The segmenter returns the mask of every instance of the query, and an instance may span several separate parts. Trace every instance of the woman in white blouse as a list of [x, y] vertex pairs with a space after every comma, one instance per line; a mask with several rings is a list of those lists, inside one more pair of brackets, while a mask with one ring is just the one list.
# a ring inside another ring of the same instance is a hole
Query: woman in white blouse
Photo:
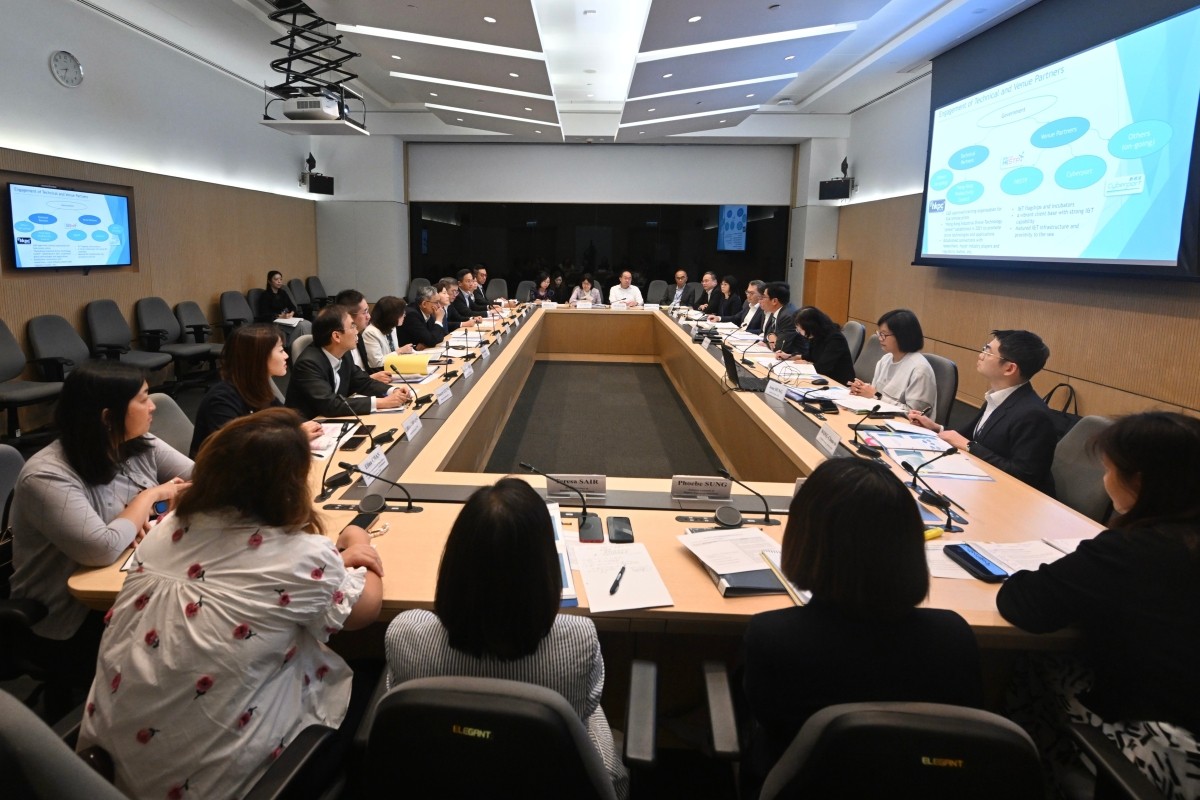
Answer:
[[590, 274], [585, 273], [582, 277], [579, 285], [573, 290], [569, 301], [573, 306], [579, 302], [590, 302], [596, 306], [602, 303], [601, 295], [599, 289], [595, 288]]
[[393, 352], [402, 354], [414, 352], [411, 343], [397, 348], [396, 328], [403, 318], [406, 307], [406, 300], [393, 296], [384, 296], [379, 299], [372, 310], [370, 323], [363, 332], [362, 339], [366, 351], [369, 373], [383, 369], [383, 358]]
[[851, 394], [864, 397], [873, 397], [881, 401], [929, 415], [937, 406], [937, 392], [936, 379], [931, 366], [920, 351], [924, 344], [924, 336], [919, 321], [912, 311], [905, 309], [896, 309], [883, 314], [878, 321], [877, 335], [885, 355], [878, 362], [871, 383], [865, 383], [856, 379], [848, 385]]

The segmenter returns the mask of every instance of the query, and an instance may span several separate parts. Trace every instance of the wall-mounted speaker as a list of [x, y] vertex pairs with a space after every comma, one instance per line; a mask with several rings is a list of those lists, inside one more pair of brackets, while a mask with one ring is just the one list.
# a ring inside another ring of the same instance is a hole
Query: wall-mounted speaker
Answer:
[[334, 178], [330, 176], [310, 174], [308, 182], [309, 192], [327, 195], [334, 195]]
[[849, 199], [851, 192], [851, 178], [823, 181], [819, 182], [819, 190], [818, 199], [824, 200]]

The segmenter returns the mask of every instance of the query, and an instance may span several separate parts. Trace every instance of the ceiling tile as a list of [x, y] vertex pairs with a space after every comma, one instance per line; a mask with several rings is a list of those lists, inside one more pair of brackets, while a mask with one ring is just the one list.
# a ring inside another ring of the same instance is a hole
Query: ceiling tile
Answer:
[[[743, 86], [650, 99], [627, 102], [623, 110], [622, 123], [670, 117], [714, 110], [738, 108], [751, 105], [761, 105], [768, 102], [780, 91], [790, 83], [792, 79], [781, 79], [775, 81]], [[747, 94], [754, 94], [750, 99]]]
[[556, 107], [553, 101], [521, 97], [499, 93], [396, 78], [390, 79], [402, 85], [404, 93], [422, 103], [432, 103], [512, 116], [553, 124], [557, 123], [558, 119]]
[[[363, 25], [541, 52], [541, 45], [535, 17], [529, 0], [417, 0], [411, 3], [404, 0], [306, 0], [308, 6], [326, 20], [339, 24]], [[484, 16], [495, 18], [496, 24], [486, 23]]]
[[627, 143], [644, 142], [678, 134], [709, 130], [733, 128], [751, 115], [752, 111], [741, 112], [660, 123], [648, 123], [620, 128], [616, 139], [617, 143]]
[[[645, 52], [689, 45], [841, 23], [862, 21], [869, 18], [887, 4], [889, 0], [824, 0], [818, 3], [807, 0], [684, 0], [654, 0], [649, 13], [640, 49]], [[700, 15], [701, 21], [689, 23], [687, 19]]]
[[450, 126], [492, 131], [518, 136], [525, 140], [537, 142], [557, 143], [563, 140], [560, 128], [552, 125], [543, 125], [496, 118], [460, 111], [433, 108], [429, 108], [430, 112], [443, 122]]

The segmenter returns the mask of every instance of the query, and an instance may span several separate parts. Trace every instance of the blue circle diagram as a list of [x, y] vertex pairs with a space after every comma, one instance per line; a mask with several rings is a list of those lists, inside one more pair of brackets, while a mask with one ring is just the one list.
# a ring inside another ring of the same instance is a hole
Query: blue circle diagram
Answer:
[[73, 241], [82, 241], [87, 238], [87, 234], [83, 231], [77, 229], [73, 229], [67, 232], [66, 237]]
[[961, 149], [950, 156], [947, 165], [954, 169], [965, 170], [978, 166], [986, 161], [990, 152], [986, 146], [980, 145], [973, 145]]
[[94, 215], [86, 214], [78, 217], [78, 223], [86, 225], [96, 225], [100, 223], [101, 219]]
[[1070, 189], [1074, 190], [1086, 188], [1094, 184], [1103, 177], [1107, 169], [1107, 164], [1102, 158], [1092, 155], [1081, 155], [1067, 160], [1055, 171], [1055, 182], [1064, 189]]
[[1044, 149], [1064, 146], [1077, 140], [1090, 130], [1090, 123], [1087, 119], [1080, 117], [1065, 117], [1042, 125], [1030, 136], [1030, 142], [1033, 146]]
[[42, 242], [50, 242], [55, 240], [58, 238], [57, 234], [52, 231], [44, 230], [37, 230], [31, 234], [31, 237], [36, 240]]
[[34, 230], [34, 226], [31, 222], [24, 220], [15, 222], [14, 226], [15, 230], [22, 233], [27, 233]]
[[1027, 166], [1014, 169], [1002, 178], [1000, 185], [1001, 190], [1008, 195], [1021, 195], [1026, 194], [1036, 189], [1042, 184], [1044, 177], [1042, 171], [1036, 168]]
[[50, 214], [44, 213], [34, 213], [29, 216], [29, 219], [32, 223], [40, 225], [48, 225], [53, 224], [58, 221], [56, 217]]
[[104, 231], [98, 230], [92, 232], [91, 236], [95, 241], [100, 242], [106, 241], [109, 237], [109, 234]]
[[950, 188], [946, 198], [948, 202], [957, 205], [965, 205], [974, 202], [982, 197], [984, 190], [983, 184], [977, 181], [963, 181]]
[[1157, 152], [1167, 145], [1172, 136], [1172, 128], [1168, 123], [1158, 120], [1147, 120], [1133, 123], [1117, 131], [1108, 143], [1108, 152], [1115, 157], [1125, 159], [1141, 158]]

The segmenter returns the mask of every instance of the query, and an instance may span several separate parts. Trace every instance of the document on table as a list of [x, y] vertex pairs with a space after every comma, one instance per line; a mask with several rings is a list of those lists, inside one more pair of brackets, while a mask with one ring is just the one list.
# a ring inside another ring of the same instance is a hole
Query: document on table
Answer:
[[1044, 538], [1042, 541], [1065, 554], [1073, 553], [1082, 542], [1088, 540], [1093, 537], [1085, 537], [1083, 538], [1062, 538], [1058, 539], [1050, 538]]
[[749, 527], [706, 531], [676, 536], [678, 540], [707, 567], [721, 576], [764, 569], [761, 553], [779, 549], [780, 545], [759, 528]]
[[[960, 453], [942, 458], [921, 471], [922, 477], [941, 477], [974, 480], [995, 480], [979, 467]], [[935, 453], [929, 450], [920, 450], [909, 448], [889, 449], [888, 454], [898, 463], [907, 462], [915, 469], [936, 457]]]
[[335, 422], [320, 422], [323, 431], [322, 435], [310, 441], [310, 447], [314, 458], [326, 460], [332, 457], [340, 441], [344, 443], [360, 426], [357, 421], [347, 423]]
[[[593, 613], [668, 606], [673, 605], [673, 600], [643, 543], [624, 544], [597, 544], [581, 545], [576, 551], [575, 558], [586, 592], [589, 611]], [[617, 575], [621, 576], [618, 584]]]
[[903, 407], [872, 398], [855, 396], [851, 395], [847, 392], [838, 392], [827, 395], [835, 404], [852, 411], [871, 411], [878, 405], [881, 412], [906, 412]]
[[795, 374], [812, 376], [816, 376], [817, 374], [815, 365], [811, 364], [795, 362], [783, 362], [773, 357], [758, 357], [753, 359], [758, 364], [763, 367], [770, 369], [774, 369], [774, 374]]
[[943, 549], [947, 543], [940, 540], [926, 542], [925, 547], [927, 563], [931, 577], [940, 578], [974, 580], [972, 576], [945, 554]]
[[966, 542], [1009, 573], [1021, 570], [1035, 570], [1044, 564], [1052, 563], [1063, 556], [1064, 552], [1039, 539], [1019, 542]]
[[875, 432], [870, 435], [880, 446], [890, 450], [897, 450], [901, 449], [927, 451], [938, 453], [950, 449], [952, 445], [927, 430], [920, 434], [905, 432]]

